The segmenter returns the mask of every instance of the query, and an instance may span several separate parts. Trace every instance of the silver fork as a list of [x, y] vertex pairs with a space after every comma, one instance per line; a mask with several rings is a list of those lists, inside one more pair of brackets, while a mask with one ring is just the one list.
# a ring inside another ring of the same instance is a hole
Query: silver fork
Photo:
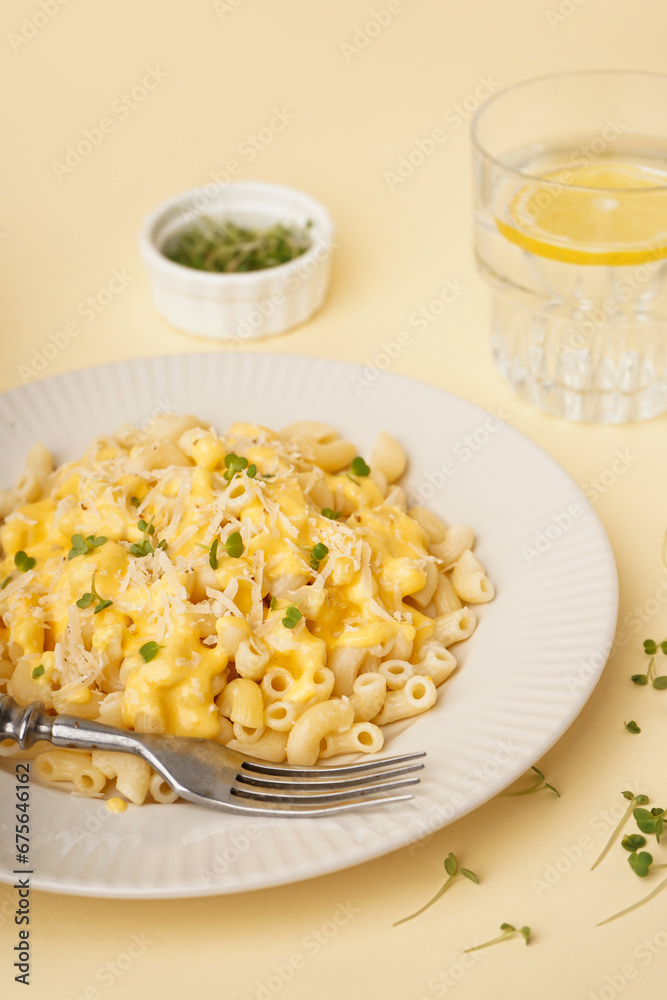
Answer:
[[212, 740], [130, 732], [71, 716], [48, 717], [40, 701], [21, 709], [9, 696], [0, 694], [0, 738], [14, 739], [22, 749], [28, 749], [39, 741], [47, 741], [56, 747], [106, 750], [134, 754], [146, 760], [182, 798], [207, 807], [246, 814], [269, 816], [324, 816], [370, 806], [412, 799], [412, 794], [385, 794], [398, 788], [418, 783], [418, 777], [408, 775], [423, 768], [423, 763], [415, 761], [426, 753], [416, 752], [339, 766], [301, 767], [250, 760]]

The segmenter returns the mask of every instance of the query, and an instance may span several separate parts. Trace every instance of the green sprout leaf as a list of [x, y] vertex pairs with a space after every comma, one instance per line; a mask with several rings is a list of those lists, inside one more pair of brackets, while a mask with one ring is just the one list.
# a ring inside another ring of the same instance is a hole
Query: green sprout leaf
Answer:
[[545, 777], [543, 773], [539, 768], [532, 766], [531, 770], [537, 775], [537, 780], [527, 788], [514, 792], [504, 793], [509, 797], [516, 797], [535, 793], [544, 790], [551, 790], [560, 798], [560, 794], [554, 786], [545, 781]]
[[638, 685], [648, 685], [648, 677], [643, 674], [636, 674], [631, 677], [632, 682]]
[[34, 558], [27, 556], [26, 551], [20, 550], [14, 555], [14, 563], [18, 570], [22, 572], [27, 572], [35, 566], [36, 562]]
[[228, 555], [233, 558], [240, 558], [244, 551], [244, 546], [241, 535], [238, 531], [235, 531], [230, 534], [224, 544]]
[[[225, 455], [224, 462], [226, 469], [225, 473], [223, 475], [225, 480], [230, 481], [239, 473], [248, 467], [248, 462], [247, 458], [231, 453]], [[255, 468], [255, 475], [256, 473], [256, 466]]]
[[643, 851], [641, 853], [633, 852], [628, 856], [628, 862], [637, 876], [644, 878], [649, 874], [650, 867], [653, 863], [653, 858], [650, 853]]
[[81, 598], [76, 601], [76, 604], [79, 608], [84, 609], [88, 607], [92, 602], [94, 598], [92, 593], [88, 592], [83, 594]]
[[646, 639], [643, 643], [644, 652], [648, 655], [654, 656], [657, 653], [658, 645], [655, 641], [651, 639]]
[[340, 518], [342, 514], [342, 511], [335, 511], [330, 508], [326, 507], [321, 510], [321, 515], [331, 520], [336, 520]]
[[629, 733], [637, 734], [641, 733], [641, 729], [633, 719], [628, 722], [624, 723], [625, 728]]
[[71, 539], [71, 547], [68, 554], [68, 561], [80, 555], [86, 555], [94, 549], [106, 543], [108, 539], [104, 536], [98, 536], [90, 535], [85, 538], [80, 534], [74, 534]]
[[112, 605], [113, 601], [109, 599], [105, 600], [101, 600], [94, 609], [94, 614], [98, 614]]
[[531, 932], [531, 928], [527, 926], [517, 928], [508, 923], [502, 923], [500, 927], [502, 934], [482, 944], [466, 949], [463, 953], [467, 953], [480, 950], [510, 939], [518, 935], [523, 936], [526, 946], [529, 942]]
[[285, 610], [285, 615], [282, 620], [282, 624], [287, 628], [290, 629], [294, 628], [298, 621], [301, 620], [302, 616], [301, 612], [294, 606], [290, 606]]
[[350, 467], [350, 471], [352, 475], [360, 477], [365, 477], [369, 476], [371, 470], [362, 457], [358, 456], [352, 460]]
[[8, 575], [0, 585], [0, 590], [4, 590], [8, 585], [12, 579], [11, 575]]
[[398, 926], [420, 915], [436, 902], [459, 878], [464, 877], [476, 884], [479, 884], [479, 879], [471, 870], [459, 868], [458, 860], [453, 853], [450, 853], [444, 862], [445, 870], [448, 876], [441, 888], [437, 892], [425, 905], [415, 912], [408, 916], [394, 923], [393, 926]]
[[329, 549], [324, 543], [318, 543], [311, 549], [311, 554], [310, 565], [315, 571], [319, 570], [320, 562], [328, 555]]
[[31, 675], [33, 679], [37, 679], [43, 675], [45, 671], [45, 668], [43, 664], [41, 664], [34, 668]]
[[214, 570], [218, 568], [217, 552], [219, 543], [219, 539], [215, 538], [212, 543], [210, 547], [209, 554], [209, 563], [212, 569]]
[[150, 662], [157, 656], [159, 651], [162, 647], [155, 641], [149, 641], [142, 645], [138, 651], [146, 663]]
[[154, 553], [154, 548], [148, 538], [144, 538], [141, 542], [135, 543], [130, 546], [130, 553], [138, 557], [143, 557]]
[[130, 505], [137, 507], [140, 506], [141, 501], [135, 496], [131, 496], [129, 501]]
[[247, 477], [255, 479], [257, 472], [257, 468], [255, 464], [252, 464], [247, 467], [246, 471]]
[[638, 850], [645, 846], [647, 842], [645, 837], [638, 834], [631, 835], [627, 835], [622, 838], [621, 845], [624, 849], [630, 852], [633, 852]]
[[663, 690], [667, 688], [667, 675], [663, 675], [654, 677], [652, 682], [654, 688], [659, 690]]
[[88, 608], [95, 601], [94, 614], [97, 614], [109, 607], [114, 603], [109, 599], [102, 599], [96, 591], [95, 584], [95, 574], [93, 574], [91, 586], [91, 591], [83, 594], [81, 598], [75, 603], [79, 608], [84, 609]]
[[646, 833], [650, 834], [655, 833], [657, 834], [658, 822], [662, 817], [662, 810], [655, 812], [640, 808], [634, 808], [633, 814], [638, 827], [642, 833]]

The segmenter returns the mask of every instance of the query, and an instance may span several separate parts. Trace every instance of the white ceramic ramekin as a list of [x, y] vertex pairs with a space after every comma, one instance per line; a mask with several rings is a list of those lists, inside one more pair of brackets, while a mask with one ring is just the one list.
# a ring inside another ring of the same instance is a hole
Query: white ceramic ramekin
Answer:
[[[213, 184], [186, 192], [161, 204], [145, 219], [139, 234], [140, 250], [149, 273], [155, 303], [158, 310], [173, 325], [189, 333], [212, 338], [242, 341], [278, 334], [306, 321], [322, 304], [328, 287], [334, 228], [327, 210], [307, 194], [284, 186], [259, 182], [232, 182], [225, 185]], [[199, 271], [168, 260], [162, 251], [170, 237], [197, 221], [202, 216], [230, 218], [237, 224], [265, 228], [279, 222], [289, 226], [303, 227], [310, 221], [311, 246], [304, 254], [287, 263], [262, 270], [231, 274]]]

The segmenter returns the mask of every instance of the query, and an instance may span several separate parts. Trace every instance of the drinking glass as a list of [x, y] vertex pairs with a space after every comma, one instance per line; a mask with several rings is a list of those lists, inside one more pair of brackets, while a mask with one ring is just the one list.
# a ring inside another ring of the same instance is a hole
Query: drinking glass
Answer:
[[575, 421], [615, 423], [652, 418], [667, 411], [667, 75], [627, 71], [590, 71], [546, 76], [517, 84], [490, 98], [476, 114], [472, 128], [475, 207], [475, 254], [492, 296], [492, 347], [496, 365], [523, 397], [549, 413]]

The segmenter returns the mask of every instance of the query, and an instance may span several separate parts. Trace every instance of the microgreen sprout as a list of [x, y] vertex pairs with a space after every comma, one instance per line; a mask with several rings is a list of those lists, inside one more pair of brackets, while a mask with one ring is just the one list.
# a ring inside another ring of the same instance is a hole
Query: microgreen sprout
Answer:
[[212, 543], [209, 550], [209, 563], [212, 569], [217, 569], [218, 567], [217, 552], [219, 543], [219, 539], [215, 538]]
[[[139, 520], [137, 527], [143, 532], [143, 537], [141, 541], [130, 546], [130, 553], [138, 557], [142, 557], [153, 554], [155, 550], [150, 537], [155, 533], [152, 517], [150, 522], [146, 522], [143, 518]], [[162, 541], [157, 547], [164, 547]]]
[[627, 835], [622, 838], [621, 845], [624, 849], [630, 852], [636, 851], [645, 846], [647, 842], [645, 837], [639, 834], [634, 834], [632, 835]]
[[132, 496], [129, 501], [130, 505], [137, 507], [139, 507], [141, 502], [136, 496]]
[[35, 566], [36, 561], [34, 558], [27, 556], [26, 551], [20, 550], [14, 555], [14, 562], [17, 569], [22, 572], [27, 572]]
[[[639, 853], [633, 851], [627, 859], [630, 866], [637, 876], [643, 878], [647, 876], [653, 863], [653, 856], [645, 850]], [[666, 867], [664, 866], [656, 866], [659, 867]]]
[[443, 885], [433, 897], [422, 907], [414, 913], [394, 923], [393, 926], [397, 926], [410, 920], [420, 915], [432, 905], [462, 876], [477, 884], [479, 883], [479, 879], [477, 875], [468, 869], [460, 868], [457, 860], [454, 854], [450, 853], [444, 862], [445, 870], [448, 876]]
[[514, 792], [506, 793], [507, 796], [512, 797], [521, 796], [531, 794], [545, 789], [553, 791], [560, 798], [560, 794], [554, 786], [545, 781], [545, 777], [542, 771], [533, 765], [531, 769], [538, 776], [534, 783], [527, 788]]
[[8, 575], [0, 585], [0, 590], [4, 590], [8, 585], [12, 579], [11, 575]]
[[651, 639], [648, 639], [643, 641], [643, 647], [645, 654], [651, 657], [648, 666], [646, 674], [638, 674], [632, 675], [631, 680], [636, 684], [642, 686], [646, 685], [651, 681], [654, 688], [660, 690], [667, 689], [667, 675], [656, 675], [655, 655], [660, 651], [664, 654], [667, 654], [667, 640], [657, 642]]
[[598, 927], [617, 919], [635, 910], [656, 896], [667, 884], [667, 878], [665, 878], [659, 885], [643, 898], [625, 909], [607, 918], [596, 925]]
[[95, 602], [94, 614], [97, 614], [111, 606], [114, 602], [109, 599], [102, 599], [95, 589], [95, 574], [93, 574], [91, 584], [91, 591], [84, 593], [80, 599], [76, 601], [76, 605], [81, 609], [85, 609]]
[[282, 624], [287, 628], [292, 629], [302, 617], [301, 612], [293, 605], [286, 608], [285, 615], [282, 620]]
[[371, 470], [362, 457], [356, 456], [352, 461], [350, 465], [350, 472], [353, 476], [364, 477], [369, 476]]
[[34, 668], [31, 675], [33, 679], [37, 679], [43, 675], [45, 671], [45, 668], [43, 664], [41, 664]]
[[327, 555], [329, 551], [328, 547], [322, 543], [317, 543], [312, 549], [311, 553], [310, 566], [316, 571], [318, 571], [320, 563]]
[[[247, 458], [232, 453], [225, 455], [224, 462], [226, 469], [223, 475], [225, 480], [230, 481], [243, 470], [248, 468], [248, 462]], [[254, 468], [256, 475], [256, 466]]]
[[71, 547], [68, 554], [68, 561], [80, 555], [85, 555], [107, 542], [106, 536], [98, 536], [90, 535], [84, 538], [81, 534], [74, 534], [71, 539]]
[[224, 546], [229, 556], [233, 558], [240, 558], [244, 550], [244, 546], [241, 535], [238, 531], [235, 531], [230, 534], [224, 544]]
[[526, 946], [529, 942], [531, 932], [531, 928], [527, 926], [517, 928], [508, 923], [502, 923], [500, 927], [502, 934], [482, 944], [466, 949], [463, 953], [467, 953], [480, 950], [504, 941], [508, 940], [517, 935], [521, 935], [524, 939]]
[[649, 811], [643, 808], [634, 808], [633, 814], [638, 827], [642, 833], [650, 834], [655, 833], [657, 842], [660, 843], [660, 839], [663, 832], [665, 810], [658, 808], [653, 808]]
[[147, 664], [155, 658], [162, 647], [156, 641], [150, 641], [140, 646], [139, 653]]
[[202, 216], [189, 228], [183, 230], [171, 240], [166, 252], [169, 259], [187, 267], [210, 272], [245, 272], [268, 268], [285, 263], [300, 256], [312, 245], [309, 233], [311, 222], [302, 227], [285, 225], [279, 222], [265, 229], [258, 229], [241, 226], [229, 219], [218, 219]]
[[610, 849], [620, 831], [636, 806], [642, 806], [647, 804], [649, 800], [647, 796], [642, 794], [636, 796], [630, 791], [623, 791], [622, 795], [630, 803], [610, 837], [602, 851], [591, 867], [592, 871], [599, 865]]
[[321, 509], [321, 515], [331, 520], [336, 520], [340, 518], [342, 514], [342, 511], [335, 511], [330, 508], [326, 507]]
[[633, 719], [628, 722], [624, 723], [625, 729], [629, 732], [633, 734], [637, 734], [641, 733], [641, 729]]
[[255, 464], [251, 464], [246, 468], [246, 473], [249, 478], [255, 478], [257, 473], [257, 468]]

